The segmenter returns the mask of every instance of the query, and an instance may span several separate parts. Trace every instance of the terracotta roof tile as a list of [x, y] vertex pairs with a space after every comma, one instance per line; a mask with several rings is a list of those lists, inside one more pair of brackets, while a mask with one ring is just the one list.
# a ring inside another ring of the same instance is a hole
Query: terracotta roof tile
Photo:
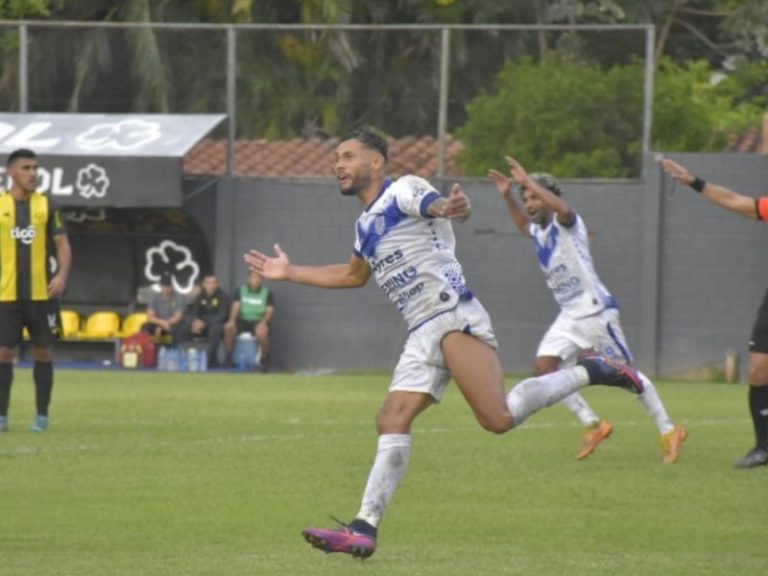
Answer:
[[[235, 171], [238, 176], [278, 178], [305, 177], [333, 177], [334, 152], [338, 142], [337, 138], [324, 139], [313, 137], [306, 139], [295, 139], [279, 141], [269, 141], [264, 139], [246, 140], [237, 140], [234, 145]], [[409, 136], [398, 139], [390, 139], [390, 171], [394, 176], [408, 173], [430, 178], [436, 176], [438, 164], [437, 158], [438, 146], [437, 140], [431, 136], [417, 137]], [[203, 139], [184, 157], [184, 173], [190, 175], [221, 175], [226, 172], [227, 154], [226, 140]], [[463, 144], [448, 135], [446, 150], [446, 176], [460, 175], [455, 163], [456, 156], [464, 149]]]
[[727, 140], [726, 151], [730, 152], [743, 153], [768, 154], [768, 114], [764, 114], [762, 122], [762, 126], [749, 129], [741, 133], [737, 132], [731, 132]]
[[[338, 143], [338, 138], [326, 138], [312, 137], [305, 139], [294, 138], [290, 140], [270, 141], [265, 139], [237, 140], [234, 147], [236, 176], [276, 178], [318, 177], [333, 178], [334, 151]], [[436, 177], [438, 167], [438, 141], [432, 136], [408, 136], [397, 139], [390, 139], [390, 171], [393, 175], [414, 174], [428, 178]], [[227, 159], [226, 140], [203, 139], [184, 157], [184, 173], [190, 175], [222, 175], [226, 173]], [[760, 127], [750, 129], [742, 133], [732, 132], [725, 147], [727, 152], [768, 154], [768, 114], [766, 114]], [[462, 175], [456, 165], [456, 158], [464, 148], [464, 144], [449, 134], [447, 138], [445, 175], [449, 177]]]

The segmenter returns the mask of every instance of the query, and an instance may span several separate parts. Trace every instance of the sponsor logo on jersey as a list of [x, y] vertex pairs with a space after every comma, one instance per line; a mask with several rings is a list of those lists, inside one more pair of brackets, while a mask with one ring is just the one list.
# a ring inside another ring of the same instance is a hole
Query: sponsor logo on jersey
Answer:
[[398, 310], [402, 311], [406, 305], [411, 299], [419, 294], [423, 291], [425, 284], [424, 282], [420, 282], [399, 293], [395, 301]]
[[404, 258], [403, 252], [399, 249], [398, 249], [375, 262], [372, 268], [374, 275], [384, 270], [393, 264], [397, 263]]
[[36, 236], [36, 230], [34, 226], [29, 226], [25, 228], [21, 228], [17, 226], [11, 230], [11, 237], [12, 239], [21, 241], [23, 244], [30, 245], [34, 240]]
[[417, 277], [418, 273], [417, 268], [411, 266], [402, 271], [389, 277], [386, 281], [381, 284], [381, 288], [385, 294], [388, 294], [395, 290], [409, 285]]

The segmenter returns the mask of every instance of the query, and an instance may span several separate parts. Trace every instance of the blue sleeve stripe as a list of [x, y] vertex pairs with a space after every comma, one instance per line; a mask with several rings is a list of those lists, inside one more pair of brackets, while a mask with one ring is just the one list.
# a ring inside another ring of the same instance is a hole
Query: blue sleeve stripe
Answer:
[[421, 202], [420, 207], [420, 212], [423, 218], [432, 218], [433, 216], [428, 213], [428, 208], [433, 202], [441, 197], [437, 192], [431, 192], [424, 197]]

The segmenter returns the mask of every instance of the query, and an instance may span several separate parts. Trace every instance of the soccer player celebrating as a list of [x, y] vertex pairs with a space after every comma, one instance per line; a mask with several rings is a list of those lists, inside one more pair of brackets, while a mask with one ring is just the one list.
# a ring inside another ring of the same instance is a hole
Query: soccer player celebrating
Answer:
[[341, 552], [364, 558], [376, 550], [378, 526], [407, 467], [411, 448], [411, 424], [420, 413], [441, 399], [452, 375], [480, 425], [493, 433], [503, 433], [522, 423], [528, 416], [590, 384], [604, 384], [622, 387], [637, 394], [642, 392], [642, 383], [633, 369], [600, 357], [583, 357], [576, 367], [523, 381], [505, 395], [503, 371], [496, 353], [497, 343], [488, 314], [469, 288], [454, 252], [455, 241], [451, 220], [464, 221], [470, 216], [470, 201], [457, 183], [453, 185], [448, 197], [441, 196], [426, 180], [409, 174], [393, 181], [385, 177], [388, 150], [386, 141], [373, 131], [360, 129], [343, 138], [336, 150], [335, 172], [343, 195], [358, 197], [366, 208], [356, 221], [354, 249], [348, 262], [323, 266], [302, 266], [294, 264], [277, 244], [274, 258], [253, 249], [244, 256], [246, 264], [265, 278], [330, 288], [348, 288], [364, 286], [371, 275], [404, 317], [410, 332], [377, 419], [378, 447], [356, 519], [335, 529], [307, 528], [302, 532], [307, 542], [326, 552]]
[[[535, 376], [552, 372], [562, 365], [574, 365], [579, 350], [589, 348], [618, 361], [631, 363], [632, 357], [621, 327], [618, 303], [597, 275], [590, 252], [588, 235], [585, 223], [563, 198], [561, 186], [551, 175], [544, 173], [529, 174], [514, 158], [507, 157], [512, 179], [495, 170], [489, 172], [520, 233], [533, 239], [540, 266], [561, 311], [540, 342], [533, 368]], [[645, 391], [637, 398], [655, 422], [660, 434], [664, 463], [675, 463], [679, 458], [680, 450], [687, 437], [687, 429], [673, 424], [652, 382], [641, 373]], [[581, 394], [576, 393], [562, 400], [566, 407], [580, 419], [585, 428], [583, 445], [576, 458], [581, 460], [590, 455], [600, 443], [612, 433], [612, 424], [600, 419]], [[513, 180], [518, 184], [524, 208], [516, 201], [512, 192]]]
[[[768, 465], [768, 291], [766, 293], [754, 324], [749, 344], [749, 364], [748, 369], [749, 391], [749, 405], [756, 441], [755, 447], [733, 465], [737, 468], [750, 469]], [[768, 221], [768, 196], [757, 198], [740, 194], [723, 186], [707, 182], [695, 176], [686, 168], [669, 159], [662, 159], [662, 168], [676, 180], [689, 186], [715, 204], [750, 219]]]
[[[57, 299], [66, 288], [71, 262], [71, 249], [61, 216], [49, 197], [36, 192], [38, 164], [35, 152], [20, 148], [8, 156], [8, 173], [12, 180], [11, 191], [0, 196], [0, 432], [8, 431], [8, 412], [13, 373], [14, 349], [21, 340], [24, 327], [28, 329], [32, 343], [33, 372], [36, 394], [37, 415], [32, 427], [32, 431], [45, 431], [49, 425], [48, 412], [53, 384], [52, 345], [59, 332], [59, 311]], [[51, 276], [49, 245], [55, 245], [57, 269]]]

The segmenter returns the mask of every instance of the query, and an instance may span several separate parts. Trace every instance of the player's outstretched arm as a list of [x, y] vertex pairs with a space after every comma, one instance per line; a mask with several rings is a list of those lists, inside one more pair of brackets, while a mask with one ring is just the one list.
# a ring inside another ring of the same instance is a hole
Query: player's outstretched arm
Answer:
[[244, 260], [249, 269], [255, 271], [265, 278], [271, 280], [284, 280], [307, 285], [331, 288], [340, 288], [357, 287], [365, 285], [371, 274], [370, 268], [366, 261], [354, 255], [350, 259], [348, 263], [319, 266], [300, 266], [291, 263], [287, 255], [278, 244], [274, 245], [275, 256], [271, 257], [257, 250], [251, 250], [244, 255]]
[[726, 209], [740, 214], [751, 219], [758, 219], [756, 198], [740, 194], [728, 188], [707, 182], [695, 176], [685, 167], [669, 159], [661, 159], [662, 168], [675, 180], [691, 187], [716, 204]]
[[489, 176], [496, 186], [501, 197], [504, 201], [511, 216], [521, 234], [528, 236], [529, 232], [528, 228], [529, 224], [529, 218], [515, 198], [513, 192], [513, 179], [494, 169], [489, 171]]

